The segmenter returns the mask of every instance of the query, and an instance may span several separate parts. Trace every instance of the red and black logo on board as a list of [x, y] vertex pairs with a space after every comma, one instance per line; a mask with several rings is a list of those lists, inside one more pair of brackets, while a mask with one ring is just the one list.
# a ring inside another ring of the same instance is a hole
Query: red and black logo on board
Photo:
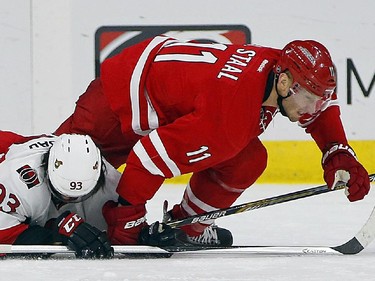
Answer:
[[30, 189], [35, 186], [40, 184], [36, 171], [33, 169], [28, 165], [25, 165], [16, 170], [19, 173], [21, 181], [25, 183], [27, 185], [28, 189]]
[[251, 43], [251, 34], [249, 28], [243, 25], [183, 25], [179, 26], [105, 26], [101, 27], [96, 31], [95, 38], [95, 74], [97, 78], [100, 74], [100, 65], [105, 59], [113, 56], [119, 53], [125, 48], [150, 38], [161, 34], [183, 40], [194, 40], [201, 43], [218, 42], [216, 43], [231, 44], [247, 44]]

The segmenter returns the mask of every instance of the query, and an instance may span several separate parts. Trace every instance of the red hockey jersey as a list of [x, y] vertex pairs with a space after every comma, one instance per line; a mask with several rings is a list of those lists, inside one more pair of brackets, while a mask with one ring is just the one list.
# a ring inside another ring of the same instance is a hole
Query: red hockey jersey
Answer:
[[125, 138], [136, 141], [145, 136], [133, 149], [143, 164], [151, 173], [165, 177], [170, 177], [207, 168], [234, 156], [252, 139], [262, 132], [260, 124], [260, 111], [268, 75], [279, 56], [279, 50], [250, 46], [238, 46], [234, 45], [183, 43], [164, 37], [157, 37], [153, 39], [124, 50], [121, 54], [104, 62], [101, 71], [101, 77], [104, 93], [108, 98], [112, 108], [119, 116]]
[[[122, 136], [116, 140], [94, 133], [110, 123], [99, 116], [91, 123], [92, 117], [86, 118], [87, 108], [82, 103], [86, 103], [90, 96], [81, 97], [81, 114], [74, 113], [57, 132], [73, 132], [94, 134], [99, 145], [106, 148], [111, 141], [111, 147], [123, 147], [117, 158], [112, 152], [110, 162], [115, 165], [127, 154], [127, 166], [119, 185], [118, 193], [135, 205], [151, 198], [164, 179], [187, 173], [201, 171], [232, 158], [264, 131], [276, 111], [276, 107], [270, 111], [261, 108], [265, 95], [267, 80], [281, 54], [281, 50], [251, 45], [233, 45], [181, 42], [173, 38], [158, 36], [125, 49], [119, 54], [102, 62], [100, 82], [93, 83], [90, 91], [102, 91], [121, 125]], [[335, 104], [335, 94], [331, 99], [327, 100], [319, 113], [314, 116], [304, 116], [300, 123], [314, 138], [321, 149], [329, 142], [334, 141], [347, 142], [339, 116], [339, 108]], [[90, 124], [85, 126], [83, 119]], [[67, 123], [70, 129], [63, 128]]]

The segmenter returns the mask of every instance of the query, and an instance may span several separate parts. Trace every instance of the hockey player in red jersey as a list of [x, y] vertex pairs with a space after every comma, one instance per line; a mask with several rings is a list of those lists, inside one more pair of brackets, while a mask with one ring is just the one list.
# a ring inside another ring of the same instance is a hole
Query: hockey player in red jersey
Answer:
[[100, 257], [112, 257], [113, 251], [110, 242], [105, 232], [107, 226], [102, 215], [101, 207], [107, 200], [118, 198], [115, 190], [120, 176], [117, 170], [102, 162], [102, 158], [99, 150], [89, 136], [78, 135], [44, 136], [25, 137], [11, 132], [0, 131], [0, 243], [5, 244], [66, 244], [70, 249], [75, 251], [77, 256], [85, 258]]
[[[120, 54], [108, 59], [102, 64], [100, 77], [94, 80], [77, 102], [74, 113], [57, 129], [56, 133], [80, 133], [90, 135], [103, 152], [104, 157], [116, 167], [126, 162], [126, 166], [117, 188], [119, 198], [117, 202], [111, 201], [104, 206], [103, 212], [108, 224], [108, 231], [113, 244], [139, 244], [139, 234], [142, 228], [147, 230], [145, 202], [152, 198], [165, 179], [192, 172], [181, 203], [173, 207], [168, 214], [173, 220], [230, 206], [240, 196], [242, 192], [254, 183], [266, 168], [267, 152], [258, 137], [266, 128], [278, 110], [293, 122], [298, 122], [313, 138], [323, 153], [322, 163], [325, 181], [331, 188], [339, 180], [346, 180], [348, 188], [347, 196], [350, 201], [360, 200], [368, 193], [370, 186], [367, 172], [357, 159], [347, 140], [340, 118], [340, 112], [335, 92], [336, 84], [335, 70], [329, 53], [325, 47], [316, 41], [294, 41], [286, 45], [282, 50], [252, 45], [233, 45], [181, 42], [173, 38], [158, 36], [123, 50]], [[232, 239], [230, 231], [220, 228], [209, 221], [182, 227], [190, 244], [221, 245], [231, 245]], [[151, 232], [158, 231], [153, 225]]]

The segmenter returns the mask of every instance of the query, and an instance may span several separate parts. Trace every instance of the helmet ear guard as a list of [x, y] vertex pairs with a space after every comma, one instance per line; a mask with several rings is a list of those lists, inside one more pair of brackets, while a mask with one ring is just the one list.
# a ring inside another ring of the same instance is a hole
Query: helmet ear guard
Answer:
[[55, 141], [48, 154], [47, 173], [50, 184], [49, 188], [55, 197], [64, 202], [75, 202], [82, 201], [97, 191], [100, 186], [101, 178], [104, 178], [103, 174], [101, 153], [99, 149], [88, 135], [65, 134], [58, 137]]
[[330, 55], [327, 49], [319, 42], [311, 40], [296, 40], [289, 43], [283, 48], [281, 56], [274, 69], [275, 73], [278, 74], [289, 70], [293, 77], [294, 81], [298, 82], [303, 87], [312, 93], [323, 98], [330, 96], [334, 91], [336, 87], [336, 71]]

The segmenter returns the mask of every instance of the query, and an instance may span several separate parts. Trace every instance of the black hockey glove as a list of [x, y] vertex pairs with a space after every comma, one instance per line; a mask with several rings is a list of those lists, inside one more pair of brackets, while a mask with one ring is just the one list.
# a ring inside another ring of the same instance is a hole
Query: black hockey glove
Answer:
[[177, 246], [180, 242], [180, 237], [186, 235], [179, 229], [174, 229], [164, 223], [157, 222], [150, 225], [143, 227], [140, 233], [139, 238], [139, 244], [145, 245], [162, 247], [171, 246]]
[[58, 233], [66, 238], [66, 243], [69, 249], [74, 250], [77, 257], [86, 259], [95, 258], [110, 258], [114, 256], [114, 251], [106, 234], [106, 233], [99, 230], [95, 227], [87, 223], [79, 216], [77, 214], [67, 211], [62, 214], [56, 219]]

